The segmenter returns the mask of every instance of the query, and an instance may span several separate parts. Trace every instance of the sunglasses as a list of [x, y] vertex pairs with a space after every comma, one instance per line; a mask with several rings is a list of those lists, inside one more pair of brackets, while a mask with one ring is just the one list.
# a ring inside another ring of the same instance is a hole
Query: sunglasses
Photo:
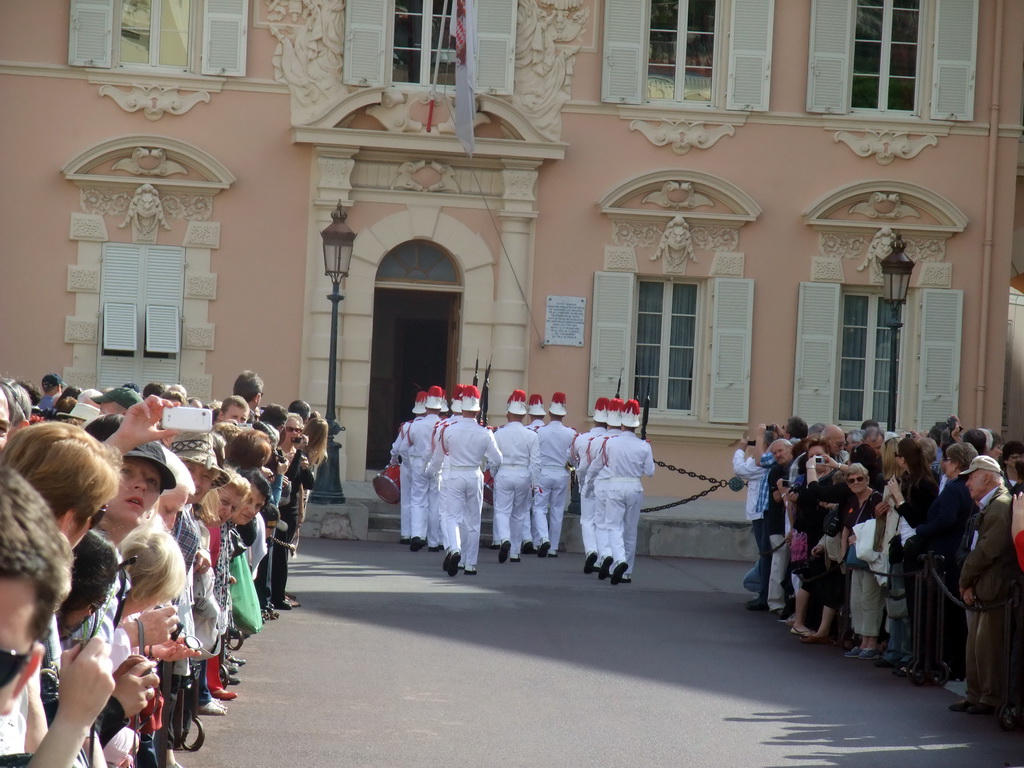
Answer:
[[302, 428], [292, 427], [286, 427], [286, 431], [289, 432], [302, 432]]
[[5, 649], [0, 649], [0, 688], [7, 686], [24, 668], [32, 654], [20, 654], [14, 651]]
[[855, 477], [849, 477], [846, 481], [848, 484], [856, 482], [864, 482], [868, 479], [866, 477], [859, 476]]
[[102, 521], [107, 511], [107, 506], [103, 504], [90, 519], [90, 530], [97, 528]]

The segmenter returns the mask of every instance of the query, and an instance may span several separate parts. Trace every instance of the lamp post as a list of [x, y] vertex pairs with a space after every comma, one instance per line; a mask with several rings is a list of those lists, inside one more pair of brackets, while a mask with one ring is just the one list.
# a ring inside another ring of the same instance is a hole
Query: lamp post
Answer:
[[342, 430], [337, 422], [336, 409], [337, 344], [339, 305], [344, 297], [340, 292], [340, 283], [348, 275], [351, 263], [355, 233], [346, 223], [347, 214], [339, 201], [337, 208], [331, 213], [332, 223], [322, 231], [325, 274], [332, 280], [333, 291], [327, 297], [332, 303], [327, 398], [327, 416], [329, 427], [326, 462], [319, 467], [309, 502], [316, 504], [344, 504], [345, 499], [340, 480], [340, 447], [335, 439]]
[[902, 308], [906, 301], [910, 280], [915, 264], [905, 253], [906, 244], [900, 233], [895, 232], [890, 254], [879, 262], [883, 276], [884, 296], [890, 307], [890, 378], [887, 426], [889, 431], [896, 431], [897, 390], [898, 382], [897, 357], [900, 331], [902, 327]]

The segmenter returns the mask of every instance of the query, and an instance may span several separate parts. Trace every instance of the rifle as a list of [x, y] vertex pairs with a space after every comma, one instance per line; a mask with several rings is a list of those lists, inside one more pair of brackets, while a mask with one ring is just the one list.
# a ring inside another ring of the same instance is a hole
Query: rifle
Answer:
[[622, 377], [624, 369], [620, 368], [620, 373], [617, 384], [616, 388], [615, 399], [621, 399], [621, 391]]
[[644, 399], [642, 414], [640, 435], [641, 439], [646, 440], [647, 427], [649, 419], [650, 403], [650, 382], [648, 382]]
[[477, 354], [473, 378], [472, 382], [473, 386], [479, 386], [479, 378], [478, 374], [479, 368], [479, 356], [477, 352]]
[[482, 426], [487, 426], [487, 414], [489, 402], [489, 378], [491, 367], [491, 363], [489, 360], [485, 370], [483, 388], [481, 394], [481, 409], [479, 419]]

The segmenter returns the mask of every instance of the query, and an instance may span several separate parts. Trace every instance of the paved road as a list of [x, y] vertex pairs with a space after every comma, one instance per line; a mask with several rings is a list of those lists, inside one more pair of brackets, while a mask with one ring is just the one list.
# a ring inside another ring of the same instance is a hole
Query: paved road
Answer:
[[746, 595], [737, 587], [746, 565], [704, 560], [642, 559], [633, 584], [614, 587], [582, 574], [579, 556], [499, 565], [484, 551], [479, 576], [450, 578], [440, 570], [440, 557], [425, 550], [415, 554], [395, 544], [303, 540], [290, 585], [304, 605], [272, 623], [239, 653], [249, 661], [227, 718], [206, 718], [210, 736], [200, 753], [178, 755], [185, 768], [397, 767], [474, 768], [545, 766], [601, 768], [738, 766], [943, 767], [1024, 765], [1024, 733], [999, 732], [994, 719], [947, 712], [954, 695], [943, 689], [917, 688], [863, 661], [843, 659], [836, 648], [800, 646], [771, 616], [742, 610]]

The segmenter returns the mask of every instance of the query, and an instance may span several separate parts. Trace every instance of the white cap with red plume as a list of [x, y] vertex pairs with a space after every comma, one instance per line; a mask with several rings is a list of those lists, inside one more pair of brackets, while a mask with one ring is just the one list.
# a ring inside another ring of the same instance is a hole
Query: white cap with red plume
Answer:
[[605, 397], [599, 397], [595, 403], [594, 409], [593, 420], [598, 423], [604, 424], [607, 423], [607, 412], [609, 400]]
[[480, 391], [475, 385], [465, 385], [463, 389], [462, 402], [462, 411], [478, 412], [481, 406], [480, 401]]
[[446, 407], [444, 392], [441, 387], [436, 385], [431, 387], [427, 392], [426, 404], [426, 408], [439, 410]]
[[638, 428], [640, 425], [640, 407], [637, 400], [629, 400], [623, 406], [621, 418], [621, 426], [628, 428]]
[[427, 393], [421, 390], [417, 395], [412, 413], [419, 415], [426, 413], [426, 409]]
[[566, 416], [566, 395], [562, 392], [555, 392], [552, 396], [551, 401], [551, 405], [549, 410], [552, 415], [562, 416]]
[[622, 423], [622, 409], [624, 404], [622, 400], [618, 398], [613, 398], [609, 400], [607, 410], [607, 425], [609, 428], [616, 427], [620, 427]]
[[451, 404], [451, 409], [453, 414], [461, 414], [462, 410], [462, 405], [461, 400], [463, 393], [463, 385], [459, 384], [454, 387]]
[[518, 389], [513, 391], [508, 400], [507, 405], [507, 413], [515, 415], [527, 415], [526, 400], [526, 392]]
[[544, 401], [542, 395], [534, 394], [529, 396], [529, 406], [528, 415], [542, 417], [546, 415], [546, 411], [544, 405]]

